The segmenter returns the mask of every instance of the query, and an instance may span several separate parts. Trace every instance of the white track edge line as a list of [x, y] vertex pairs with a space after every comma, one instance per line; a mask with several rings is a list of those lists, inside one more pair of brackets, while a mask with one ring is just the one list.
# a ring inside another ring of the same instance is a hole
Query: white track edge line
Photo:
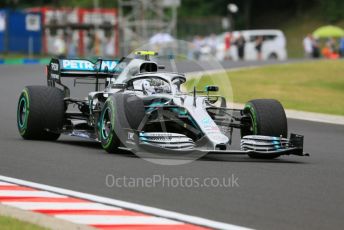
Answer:
[[56, 187], [23, 180], [5, 176], [0, 176], [0, 180], [26, 186], [53, 192], [61, 194], [85, 199], [97, 202], [116, 206], [149, 214], [161, 217], [163, 217], [188, 223], [217, 229], [230, 230], [250, 230], [252, 229], [232, 224], [221, 222], [211, 220], [199, 217], [188, 215], [175, 212], [152, 207], [119, 200], [115, 199], [98, 196], [89, 194]]

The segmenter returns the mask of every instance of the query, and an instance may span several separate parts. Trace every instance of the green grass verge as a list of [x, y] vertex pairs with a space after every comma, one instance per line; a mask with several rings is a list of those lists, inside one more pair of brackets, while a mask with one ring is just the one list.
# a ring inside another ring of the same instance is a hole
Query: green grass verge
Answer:
[[[200, 80], [192, 79], [186, 83], [186, 88], [190, 91], [195, 84], [198, 89], [202, 89], [207, 85], [215, 84], [220, 86], [220, 93], [229, 99], [233, 93], [233, 101], [240, 103], [244, 103], [252, 99], [259, 98], [274, 98], [280, 100], [285, 108], [306, 111], [323, 113], [340, 115], [344, 115], [344, 60], [320, 60], [322, 61], [303, 62], [303, 63], [275, 65], [237, 71], [224, 74], [217, 74], [210, 76], [203, 76]], [[232, 86], [233, 92], [230, 92], [229, 81]]]
[[9, 217], [1, 216], [0, 217], [0, 229], [3, 230], [44, 230], [47, 228], [43, 228], [39, 226], [29, 223], [17, 220], [17, 219]]

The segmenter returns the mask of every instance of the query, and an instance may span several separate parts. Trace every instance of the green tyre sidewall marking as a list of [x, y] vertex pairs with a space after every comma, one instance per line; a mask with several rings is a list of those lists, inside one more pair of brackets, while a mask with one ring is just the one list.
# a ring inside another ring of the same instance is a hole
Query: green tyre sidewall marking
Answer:
[[[114, 130], [109, 130], [111, 131], [110, 132], [108, 136], [107, 139], [103, 139], [103, 135], [102, 130], [103, 130], [105, 111], [106, 113], [107, 109], [104, 109], [101, 115], [101, 118], [99, 132], [100, 132], [99, 135], [101, 139], [101, 144], [103, 148], [104, 149], [108, 149], [112, 143], [113, 141], [114, 134]], [[106, 107], [110, 106], [111, 115], [111, 119], [112, 127], [114, 129], [115, 119], [114, 106], [112, 101], [107, 101], [105, 105]], [[105, 144], [104, 142], [105, 140]]]
[[[17, 110], [17, 121], [18, 129], [21, 136], [25, 135], [27, 128], [29, 117], [30, 110], [28, 109], [30, 108], [29, 101], [29, 94], [27, 88], [25, 88], [22, 92], [20, 97], [19, 100]], [[21, 101], [24, 100], [25, 100], [26, 110], [24, 121], [24, 123], [22, 124], [20, 124], [20, 109]]]
[[249, 103], [245, 105], [244, 110], [248, 110], [250, 111], [250, 115], [252, 122], [253, 130], [253, 134], [256, 135], [258, 134], [258, 132], [257, 117], [256, 112], [254, 108], [251, 103]]

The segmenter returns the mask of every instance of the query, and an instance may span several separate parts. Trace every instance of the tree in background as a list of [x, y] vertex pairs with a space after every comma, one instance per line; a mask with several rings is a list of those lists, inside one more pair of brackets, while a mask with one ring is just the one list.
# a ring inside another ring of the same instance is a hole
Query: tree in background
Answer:
[[321, 9], [323, 9], [324, 17], [329, 23], [333, 23], [338, 21], [339, 20], [344, 18], [344, 1], [342, 0], [319, 0]]

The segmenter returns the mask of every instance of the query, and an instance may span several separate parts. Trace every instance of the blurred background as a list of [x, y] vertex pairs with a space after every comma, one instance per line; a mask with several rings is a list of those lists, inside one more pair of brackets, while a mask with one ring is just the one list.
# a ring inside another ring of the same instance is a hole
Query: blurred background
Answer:
[[[273, 59], [284, 60], [290, 58], [321, 58], [337, 59], [344, 55], [344, 0], [281, 0], [277, 1], [259, 0], [106, 0], [3, 0], [0, 4], [0, 50], [1, 62], [5, 62], [9, 58], [25, 58], [29, 60], [37, 58], [47, 58], [51, 56], [86, 57], [120, 57], [145, 44], [149, 44], [150, 48], [168, 56], [180, 51], [186, 54], [184, 58], [189, 59], [206, 60], [212, 58], [220, 60], [262, 60]], [[180, 42], [181, 39], [190, 43]]]

